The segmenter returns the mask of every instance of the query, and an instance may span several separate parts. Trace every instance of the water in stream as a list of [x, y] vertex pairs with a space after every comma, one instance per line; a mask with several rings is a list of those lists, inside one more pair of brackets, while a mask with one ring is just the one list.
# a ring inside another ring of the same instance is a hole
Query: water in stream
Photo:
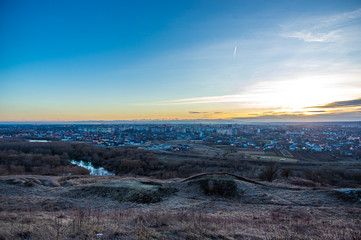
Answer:
[[93, 163], [82, 161], [70, 160], [71, 163], [76, 165], [80, 167], [82, 167], [90, 171], [90, 175], [95, 176], [111, 176], [116, 174], [109, 172], [103, 168], [102, 167], [98, 168], [96, 168], [91, 164]]

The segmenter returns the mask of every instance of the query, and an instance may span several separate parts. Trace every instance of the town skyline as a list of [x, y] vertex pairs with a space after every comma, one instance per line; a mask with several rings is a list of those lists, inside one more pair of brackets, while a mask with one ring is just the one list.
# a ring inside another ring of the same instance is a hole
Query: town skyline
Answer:
[[26, 122], [143, 121], [250, 122], [292, 122], [361, 121], [361, 2], [356, 0], [338, 1], [278, 1], [274, 3], [267, 1], [151, 1], [128, 2], [106, 1], [57, 1], [51, 2], [39, 1], [1, 1], [0, 6], [0, 64], [0, 122]]

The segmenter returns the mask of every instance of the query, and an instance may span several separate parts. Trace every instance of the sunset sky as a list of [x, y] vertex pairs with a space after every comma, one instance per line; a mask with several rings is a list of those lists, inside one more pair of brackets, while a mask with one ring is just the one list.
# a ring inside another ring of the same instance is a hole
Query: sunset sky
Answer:
[[0, 121], [62, 121], [117, 120], [231, 119], [237, 121], [338, 121], [361, 120], [361, 0], [289, 1], [250, 0], [228, 1], [178, 1], [133, 1], [15, 0], [0, 0]]

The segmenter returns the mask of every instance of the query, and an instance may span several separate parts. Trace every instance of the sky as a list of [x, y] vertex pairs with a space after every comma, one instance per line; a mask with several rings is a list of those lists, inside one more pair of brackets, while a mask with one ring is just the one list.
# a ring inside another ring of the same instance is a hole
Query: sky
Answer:
[[361, 121], [361, 0], [315, 0], [271, 1], [265, 0], [207, 1], [132, 1], [56, 0], [50, 1], [0, 0], [0, 121], [30, 121], [147, 120], [221, 119], [240, 121]]

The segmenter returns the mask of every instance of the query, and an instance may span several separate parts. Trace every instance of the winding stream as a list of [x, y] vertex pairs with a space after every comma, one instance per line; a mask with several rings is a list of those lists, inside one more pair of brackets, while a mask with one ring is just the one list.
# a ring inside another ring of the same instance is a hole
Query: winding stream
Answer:
[[79, 161], [74, 160], [70, 160], [71, 163], [83, 168], [84, 168], [90, 171], [90, 175], [95, 176], [112, 176], [116, 174], [109, 172], [102, 167], [98, 168], [95, 168], [92, 164], [91, 162]]

